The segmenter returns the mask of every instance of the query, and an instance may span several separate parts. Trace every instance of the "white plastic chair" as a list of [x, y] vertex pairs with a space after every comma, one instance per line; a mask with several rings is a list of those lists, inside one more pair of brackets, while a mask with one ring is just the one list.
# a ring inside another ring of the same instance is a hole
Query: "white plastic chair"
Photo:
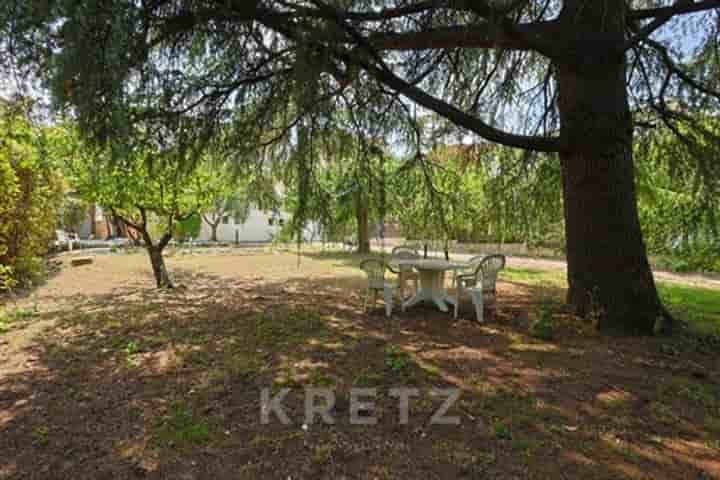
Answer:
[[399, 265], [395, 262], [398, 260], [419, 259], [420, 256], [416, 249], [406, 246], [399, 246], [392, 250], [390, 263], [387, 268], [393, 273], [397, 275], [397, 287], [400, 292], [401, 305], [405, 303], [401, 302], [405, 299], [405, 289], [408, 282], [413, 281], [416, 293], [419, 287], [419, 273], [414, 271], [412, 267]]
[[473, 303], [475, 307], [478, 322], [483, 323], [483, 318], [484, 296], [490, 297], [495, 304], [497, 295], [496, 288], [497, 275], [505, 266], [506, 260], [504, 255], [497, 254], [484, 257], [479, 256], [471, 258], [469, 262], [472, 271], [469, 273], [461, 273], [455, 276], [456, 300], [454, 311], [454, 317], [457, 318], [460, 301], [463, 290], [468, 290], [471, 294]]
[[373, 304], [377, 303], [377, 293], [382, 290], [385, 303], [386, 316], [390, 317], [392, 313], [394, 286], [392, 283], [385, 281], [385, 274], [386, 264], [380, 260], [376, 259], [365, 259], [360, 264], [360, 268], [368, 275], [368, 282], [363, 307], [364, 313], [367, 309], [367, 305], [371, 291], [373, 294]]

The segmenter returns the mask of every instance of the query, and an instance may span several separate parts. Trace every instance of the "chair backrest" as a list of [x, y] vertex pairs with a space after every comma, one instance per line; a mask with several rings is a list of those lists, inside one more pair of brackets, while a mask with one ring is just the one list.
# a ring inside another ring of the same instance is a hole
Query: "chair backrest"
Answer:
[[418, 251], [411, 247], [401, 246], [403, 247], [397, 247], [393, 248], [392, 254], [392, 258], [405, 259], [420, 258]]
[[408, 260], [417, 259], [421, 258], [421, 257], [417, 250], [411, 247], [405, 246], [399, 246], [392, 249], [390, 264], [392, 268], [390, 269], [397, 274], [397, 271], [409, 271], [413, 268], [409, 266], [401, 266], [396, 263], [397, 260]]
[[498, 273], [505, 267], [506, 259], [504, 255], [498, 254], [490, 255], [483, 258], [480, 264], [480, 269], [483, 275], [483, 291], [496, 292], [496, 282]]
[[410, 259], [419, 258], [420, 256], [417, 249], [409, 246], [398, 246], [393, 248], [391, 255], [393, 258], [404, 259]]
[[376, 259], [365, 259], [360, 264], [360, 268], [367, 274], [368, 280], [368, 284], [370, 288], [383, 288], [385, 283], [385, 272], [386, 266], [383, 261]]
[[471, 258], [468, 261], [469, 268], [473, 271], [474, 275], [481, 271], [480, 270], [482, 265], [482, 261], [487, 257], [483, 255], [479, 255]]

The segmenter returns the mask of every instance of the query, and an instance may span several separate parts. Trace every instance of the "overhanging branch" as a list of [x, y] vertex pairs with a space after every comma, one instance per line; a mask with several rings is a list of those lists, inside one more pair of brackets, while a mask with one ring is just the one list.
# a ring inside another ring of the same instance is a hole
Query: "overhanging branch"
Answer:
[[684, 14], [694, 13], [720, 7], [720, 0], [705, 0], [700, 2], [686, 1], [681, 1], [672, 6], [646, 9], [630, 10], [628, 13], [628, 19], [638, 20], [661, 17], [668, 15], [672, 16]]
[[383, 69], [371, 64], [367, 64], [362, 67], [375, 78], [414, 102], [447, 118], [454, 123], [467, 129], [490, 141], [509, 146], [530, 150], [546, 152], [560, 152], [560, 141], [556, 138], [529, 136], [514, 134], [500, 130], [484, 122], [478, 118], [468, 114], [449, 104], [425, 92], [421, 89], [406, 82], [388, 70]]
[[691, 87], [707, 95], [720, 100], [720, 92], [704, 85], [693, 78], [678, 65], [674, 62], [669, 53], [667, 47], [656, 41], [647, 38], [646, 43], [659, 53], [662, 59], [664, 64], [669, 71]]
[[556, 21], [514, 25], [512, 30], [487, 22], [470, 26], [452, 26], [422, 31], [379, 35], [370, 38], [370, 42], [374, 48], [381, 50], [414, 50], [460, 48], [499, 48], [524, 51], [535, 50], [547, 56], [554, 56], [555, 49], [551, 39], [557, 27]]

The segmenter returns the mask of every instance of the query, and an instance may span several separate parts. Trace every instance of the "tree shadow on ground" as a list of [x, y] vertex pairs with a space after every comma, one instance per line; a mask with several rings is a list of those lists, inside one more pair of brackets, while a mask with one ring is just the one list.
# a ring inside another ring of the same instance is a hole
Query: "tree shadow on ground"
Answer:
[[[666, 357], [652, 348], [652, 340], [607, 338], [559, 328], [557, 342], [533, 340], [526, 331], [537, 302], [537, 291], [519, 284], [500, 283], [498, 313], [484, 326], [473, 321], [469, 307], [458, 321], [430, 307], [420, 307], [385, 318], [380, 304], [363, 314], [361, 308], [362, 277], [263, 279], [255, 275], [235, 279], [175, 267], [174, 274], [183, 288], [167, 292], [123, 286], [103, 295], [79, 295], [41, 319], [55, 322], [28, 348], [25, 368], [3, 375], [0, 386], [0, 478], [665, 478], [700, 478], [720, 475], [717, 445], [709, 434], [720, 431], [718, 383], [704, 372], [718, 365], [716, 359]], [[337, 397], [334, 425], [304, 425], [304, 386], [332, 388]], [[348, 391], [353, 387], [376, 388], [376, 426], [350, 424]], [[266, 426], [260, 422], [260, 392], [265, 387], [272, 393], [292, 388], [284, 404], [292, 425], [283, 424], [274, 417]], [[432, 425], [429, 421], [444, 399], [428, 395], [432, 387], [460, 387], [463, 396], [447, 413], [460, 418], [460, 425]], [[392, 387], [417, 387], [420, 396], [411, 400], [409, 424], [398, 422], [398, 401], [388, 394]]]

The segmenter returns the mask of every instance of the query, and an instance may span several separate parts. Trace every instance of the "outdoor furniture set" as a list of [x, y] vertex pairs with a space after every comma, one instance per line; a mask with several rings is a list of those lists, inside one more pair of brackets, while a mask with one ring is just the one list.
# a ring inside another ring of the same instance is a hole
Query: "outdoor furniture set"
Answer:
[[[478, 322], [483, 323], [484, 296], [494, 303], [496, 299], [496, 283], [498, 272], [505, 267], [505, 256], [497, 254], [485, 256], [476, 256], [465, 262], [456, 262], [445, 259], [423, 258], [414, 247], [402, 246], [394, 248], [388, 262], [375, 258], [363, 260], [359, 266], [368, 275], [368, 281], [363, 308], [366, 309], [371, 293], [373, 297], [373, 303], [377, 301], [378, 293], [382, 292], [385, 303], [386, 315], [391, 316], [395, 290], [399, 291], [401, 311], [423, 302], [433, 303], [443, 312], [449, 312], [449, 305], [454, 308], [453, 314], [456, 319], [462, 294], [466, 291], [470, 294]], [[453, 285], [455, 289], [455, 296], [450, 296], [445, 288], [445, 275], [448, 271], [453, 272]], [[405, 291], [410, 281], [414, 282], [415, 292], [410, 298], [405, 297]], [[385, 276], [387, 269], [398, 277], [395, 283], [386, 280]]]

